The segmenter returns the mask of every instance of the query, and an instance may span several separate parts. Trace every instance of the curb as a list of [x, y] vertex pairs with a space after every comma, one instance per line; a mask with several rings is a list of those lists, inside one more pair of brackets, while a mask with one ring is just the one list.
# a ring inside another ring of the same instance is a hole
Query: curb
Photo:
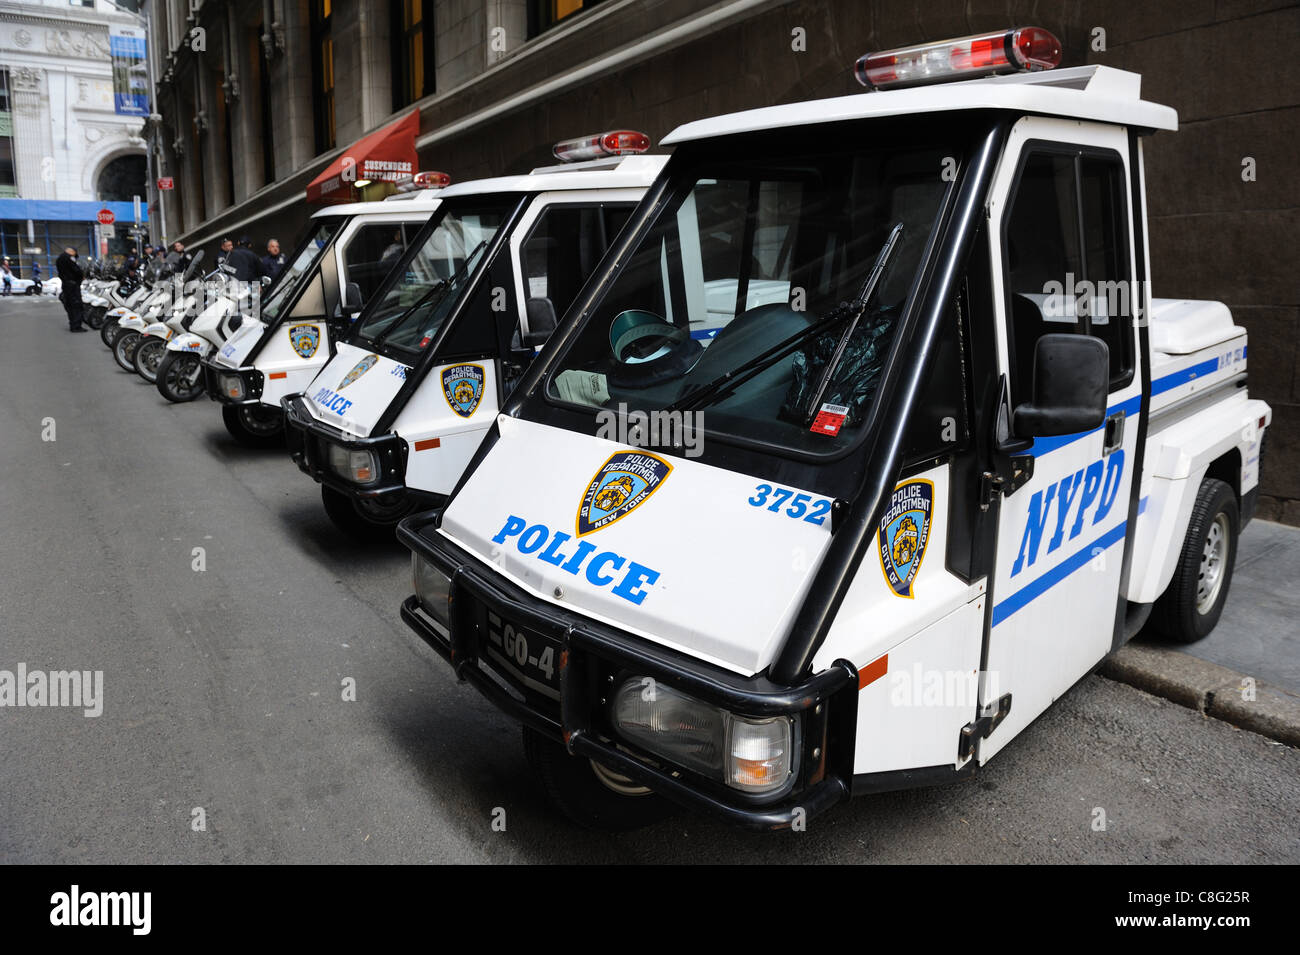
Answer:
[[[1102, 675], [1196, 710], [1204, 714], [1291, 746], [1300, 747], [1300, 697], [1238, 672], [1194, 657], [1169, 647], [1142, 643], [1130, 643], [1111, 655], [1098, 670]], [[1245, 699], [1253, 683], [1253, 699]]]

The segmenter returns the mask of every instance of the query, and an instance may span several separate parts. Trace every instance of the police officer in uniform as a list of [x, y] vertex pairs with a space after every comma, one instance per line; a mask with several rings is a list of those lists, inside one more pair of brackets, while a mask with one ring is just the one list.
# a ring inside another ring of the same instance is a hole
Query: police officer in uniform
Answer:
[[77, 262], [77, 249], [67, 246], [56, 261], [56, 271], [62, 282], [61, 299], [68, 317], [70, 333], [87, 332], [83, 324], [83, 304], [81, 296], [81, 283], [85, 274]]

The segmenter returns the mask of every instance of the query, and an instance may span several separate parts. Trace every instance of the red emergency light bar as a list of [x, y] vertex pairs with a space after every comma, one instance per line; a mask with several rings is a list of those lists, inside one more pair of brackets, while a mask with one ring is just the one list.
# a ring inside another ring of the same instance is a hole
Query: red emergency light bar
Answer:
[[855, 65], [855, 74], [859, 82], [869, 89], [889, 89], [1006, 73], [1046, 70], [1059, 65], [1061, 58], [1061, 43], [1051, 32], [1039, 27], [1026, 27], [867, 54], [858, 59]]
[[572, 162], [609, 157], [643, 153], [649, 149], [651, 142], [646, 134], [628, 130], [616, 130], [602, 133], [594, 136], [578, 138], [557, 143], [552, 149], [556, 158], [563, 162]]
[[451, 177], [447, 173], [436, 171], [421, 171], [414, 174], [413, 181], [414, 186], [418, 189], [442, 188], [451, 184]]

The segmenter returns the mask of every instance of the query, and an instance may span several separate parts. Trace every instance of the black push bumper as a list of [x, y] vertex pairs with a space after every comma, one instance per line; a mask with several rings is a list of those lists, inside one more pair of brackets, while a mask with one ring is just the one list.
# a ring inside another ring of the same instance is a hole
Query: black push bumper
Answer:
[[[202, 373], [206, 391], [210, 399], [228, 405], [248, 405], [261, 403], [264, 385], [264, 377], [261, 371], [252, 367], [233, 368], [218, 364], [210, 357], [201, 360]], [[221, 377], [237, 376], [243, 385], [243, 398], [232, 397], [221, 384]]]
[[[451, 577], [450, 626], [447, 634], [424, 612], [416, 595], [406, 598], [400, 615], [418, 636], [451, 664], [459, 679], [470, 683], [507, 715], [564, 743], [573, 755], [589, 757], [687, 807], [703, 809], [745, 828], [768, 830], [788, 828], [850, 797], [856, 728], [857, 670], [844, 660], [792, 687], [773, 684], [762, 675], [746, 678], [544, 602], [489, 570], [466, 551], [435, 532], [439, 515], [428, 511], [405, 520], [397, 527], [399, 541]], [[630, 675], [652, 678], [733, 713], [756, 718], [784, 716], [799, 720], [796, 773], [793, 786], [779, 795], [763, 797], [744, 793], [688, 771], [670, 767], [614, 737], [607, 715], [608, 694], [617, 681]], [[485, 610], [552, 640], [561, 647], [559, 703], [507, 688], [500, 673], [490, 668], [482, 651], [485, 637], [482, 619]]]
[[[405, 495], [426, 496], [421, 493], [408, 490], [405, 485], [407, 445], [395, 432], [360, 438], [325, 424], [311, 415], [301, 394], [285, 396], [280, 402], [285, 414], [286, 440], [291, 457], [301, 470], [317, 482], [349, 496], [381, 503]], [[378, 466], [377, 481], [362, 486], [343, 477], [329, 467], [329, 452], [332, 445], [351, 451], [368, 451], [373, 453]]]

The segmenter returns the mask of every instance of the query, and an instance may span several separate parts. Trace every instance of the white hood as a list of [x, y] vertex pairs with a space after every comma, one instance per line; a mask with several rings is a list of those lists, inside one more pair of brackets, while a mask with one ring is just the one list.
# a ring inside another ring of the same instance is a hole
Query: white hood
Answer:
[[311, 413], [320, 421], [360, 437], [367, 437], [406, 379], [411, 367], [346, 343], [339, 345], [336, 355], [324, 366], [304, 392]]
[[[541, 599], [580, 612], [749, 676], [770, 664], [830, 540], [829, 499], [814, 494], [803, 498], [801, 517], [790, 517], [788, 502], [771, 511], [773, 483], [684, 458], [646, 452], [587, 435], [499, 416], [501, 438], [444, 513], [441, 532]], [[635, 506], [606, 513], [585, 509], [606, 482], [619, 482]], [[803, 519], [824, 512], [820, 525]]]

